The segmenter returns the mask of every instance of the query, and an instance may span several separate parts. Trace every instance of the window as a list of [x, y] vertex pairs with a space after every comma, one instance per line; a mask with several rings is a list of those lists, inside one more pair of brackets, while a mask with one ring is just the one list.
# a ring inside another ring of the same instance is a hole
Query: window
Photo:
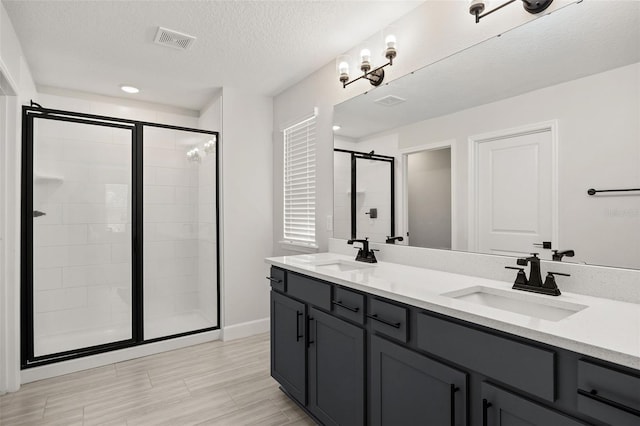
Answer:
[[316, 247], [315, 221], [315, 176], [316, 164], [315, 157], [316, 119], [315, 115], [284, 130], [284, 242], [311, 247]]

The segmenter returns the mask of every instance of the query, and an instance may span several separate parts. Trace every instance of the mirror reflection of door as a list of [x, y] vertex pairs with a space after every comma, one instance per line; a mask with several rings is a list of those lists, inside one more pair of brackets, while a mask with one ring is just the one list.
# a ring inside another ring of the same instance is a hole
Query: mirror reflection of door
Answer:
[[477, 219], [477, 242], [479, 251], [486, 253], [521, 256], [534, 252], [539, 252], [542, 259], [551, 259], [551, 252], [536, 245], [551, 240], [553, 248], [557, 248], [557, 243], [554, 239], [553, 200], [555, 196], [554, 173], [555, 165], [552, 129], [548, 126], [536, 131], [528, 132], [511, 132], [477, 141], [476, 174], [476, 209], [473, 213]]
[[407, 207], [408, 229], [406, 237], [409, 245], [419, 247], [445, 249], [451, 249], [452, 245], [451, 170], [451, 148], [443, 148], [416, 152], [407, 154]]

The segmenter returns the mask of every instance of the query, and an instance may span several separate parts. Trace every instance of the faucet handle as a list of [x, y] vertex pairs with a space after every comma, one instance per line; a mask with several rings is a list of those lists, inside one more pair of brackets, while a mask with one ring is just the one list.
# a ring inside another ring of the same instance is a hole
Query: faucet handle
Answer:
[[524, 268], [515, 267], [509, 266], [505, 266], [505, 269], [509, 269], [518, 270], [518, 272], [515, 280], [514, 283], [515, 286], [522, 285], [526, 285], [528, 284], [528, 280], [524, 271]]
[[567, 276], [571, 276], [570, 274], [557, 272], [549, 272], [546, 274], [550, 275], [555, 276], [553, 275]]
[[548, 272], [545, 280], [542, 286], [542, 288], [547, 289], [554, 292], [550, 294], [557, 296], [561, 294], [560, 291], [557, 286], [555, 279], [555, 275], [568, 276], [570, 276], [570, 274], [555, 272]]

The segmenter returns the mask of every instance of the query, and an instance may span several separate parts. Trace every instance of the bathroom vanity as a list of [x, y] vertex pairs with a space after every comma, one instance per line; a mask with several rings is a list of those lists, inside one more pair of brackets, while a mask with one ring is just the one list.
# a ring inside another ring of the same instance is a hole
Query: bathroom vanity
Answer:
[[569, 293], [556, 297], [513, 291], [509, 283], [385, 262], [366, 264], [336, 253], [268, 258], [271, 269], [271, 372], [284, 392], [323, 425], [525, 425], [640, 425], [640, 305]]

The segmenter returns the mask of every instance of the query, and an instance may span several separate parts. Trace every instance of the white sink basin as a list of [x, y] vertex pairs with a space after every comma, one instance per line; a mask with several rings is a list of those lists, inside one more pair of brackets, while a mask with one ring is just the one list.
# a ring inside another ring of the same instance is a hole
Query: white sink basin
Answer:
[[443, 294], [441, 295], [476, 304], [545, 320], [552, 321], [558, 321], [568, 317], [586, 308], [586, 305], [577, 304], [556, 299], [552, 296], [545, 296], [549, 299], [544, 299], [516, 291], [510, 291], [497, 289], [481, 286], [475, 286]]
[[374, 266], [374, 264], [371, 264], [362, 262], [348, 261], [340, 259], [330, 260], [321, 261], [314, 263], [315, 266], [320, 267], [324, 269], [343, 272], [353, 271], [356, 270], [370, 268]]

